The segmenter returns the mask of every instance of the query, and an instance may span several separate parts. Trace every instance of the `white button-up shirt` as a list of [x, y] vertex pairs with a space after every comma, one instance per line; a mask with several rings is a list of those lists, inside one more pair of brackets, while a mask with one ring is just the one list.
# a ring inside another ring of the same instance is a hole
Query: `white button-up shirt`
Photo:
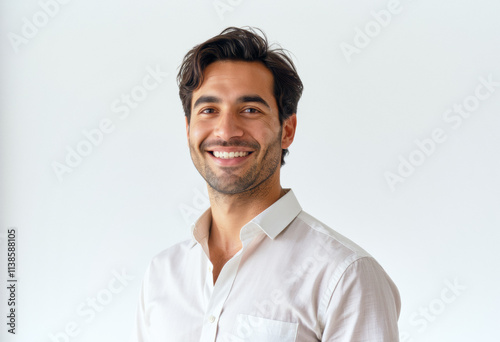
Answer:
[[377, 341], [394, 342], [399, 340], [397, 324], [400, 310], [400, 298], [397, 288], [379, 264], [363, 249], [303, 211], [291, 190], [285, 195], [243, 227], [240, 232], [242, 248], [224, 265], [214, 285], [208, 246], [208, 239], [211, 222], [211, 210], [207, 210], [192, 227], [193, 238], [168, 248], [153, 259], [144, 278], [138, 311], [134, 341], [147, 342], [180, 341], [222, 342], [271, 341], [275, 342], [310, 341]]

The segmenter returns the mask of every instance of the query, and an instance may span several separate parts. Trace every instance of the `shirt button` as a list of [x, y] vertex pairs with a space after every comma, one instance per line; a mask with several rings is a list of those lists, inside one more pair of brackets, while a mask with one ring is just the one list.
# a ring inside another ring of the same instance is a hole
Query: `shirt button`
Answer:
[[210, 323], [214, 323], [216, 319], [213, 315], [210, 315], [208, 319], [208, 320]]

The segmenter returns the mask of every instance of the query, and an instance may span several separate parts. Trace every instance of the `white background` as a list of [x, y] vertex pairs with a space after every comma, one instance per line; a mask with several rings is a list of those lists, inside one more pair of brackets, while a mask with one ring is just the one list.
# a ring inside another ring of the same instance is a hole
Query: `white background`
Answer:
[[[500, 3], [493, 0], [426, 0], [376, 1], [160, 1], [76, 0], [50, 8], [53, 16], [46, 15], [36, 0], [0, 2], [1, 90], [0, 159], [2, 266], [1, 341], [52, 341], [51, 334], [59, 341], [126, 341], [133, 323], [141, 280], [150, 259], [161, 250], [189, 237], [189, 222], [204, 205], [205, 184], [190, 162], [185, 135], [184, 119], [175, 78], [182, 57], [193, 46], [219, 33], [225, 26], [255, 26], [264, 30], [269, 38], [292, 52], [305, 88], [298, 110], [298, 131], [282, 173], [282, 186], [293, 188], [304, 209], [368, 250], [384, 267], [400, 289], [403, 304], [399, 323], [403, 341], [497, 341], [500, 312], [499, 286], [500, 129]], [[18, 228], [17, 270], [17, 335], [7, 334], [6, 230], [10, 227]], [[65, 165], [69, 149], [90, 145], [83, 132], [97, 129], [104, 119], [114, 127], [74, 168], [57, 176], [53, 165]], [[112, 109], [112, 104], [133, 91], [142, 97], [126, 118]], [[387, 171], [397, 175], [400, 162], [411, 158], [419, 164], [391, 187], [386, 178]], [[431, 138], [437, 128], [447, 138], [425, 156], [415, 142]], [[138, 89], [150, 69], [162, 70], [156, 88], [143, 93]], [[481, 78], [494, 80], [487, 99], [473, 100]], [[466, 103], [475, 110], [459, 124], [453, 105]], [[371, 12], [385, 13], [393, 12], [382, 27]], [[133, 279], [112, 282], [118, 271]], [[350, 55], [342, 51], [348, 44], [358, 50]], [[85, 303], [97, 297], [98, 311]], [[63, 338], [61, 334], [68, 326], [74, 336]], [[451, 110], [452, 121], [446, 122], [442, 114]], [[25, 28], [35, 23], [36, 32]], [[445, 290], [455, 282], [454, 292]], [[227, 5], [218, 13], [216, 6]], [[108, 291], [110, 282], [116, 293]]]

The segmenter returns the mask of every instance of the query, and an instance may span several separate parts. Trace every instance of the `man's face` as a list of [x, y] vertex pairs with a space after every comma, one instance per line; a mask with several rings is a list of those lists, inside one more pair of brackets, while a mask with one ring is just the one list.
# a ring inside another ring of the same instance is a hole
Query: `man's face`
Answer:
[[295, 115], [285, 121], [282, 128], [279, 121], [278, 108], [273, 92], [273, 75], [261, 62], [227, 61], [218, 61], [209, 65], [204, 72], [204, 80], [201, 86], [193, 92], [189, 125], [186, 119], [187, 133], [191, 156], [195, 166], [210, 186], [218, 192], [226, 194], [236, 194], [251, 190], [278, 177], [282, 150], [291, 144], [295, 130]]

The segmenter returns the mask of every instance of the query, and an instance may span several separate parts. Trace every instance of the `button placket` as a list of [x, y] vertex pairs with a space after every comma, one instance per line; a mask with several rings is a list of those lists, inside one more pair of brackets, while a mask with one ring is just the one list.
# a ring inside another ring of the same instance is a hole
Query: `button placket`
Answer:
[[238, 269], [239, 263], [241, 259], [241, 254], [242, 250], [240, 250], [234, 257], [225, 264], [221, 272], [217, 281], [217, 285], [213, 285], [213, 275], [212, 273], [213, 267], [210, 262], [207, 267], [210, 272], [207, 272], [207, 282], [211, 287], [212, 291], [210, 297], [206, 311], [206, 316], [201, 337], [200, 342], [213, 342], [216, 337], [220, 317], [224, 303], [228, 296]]

